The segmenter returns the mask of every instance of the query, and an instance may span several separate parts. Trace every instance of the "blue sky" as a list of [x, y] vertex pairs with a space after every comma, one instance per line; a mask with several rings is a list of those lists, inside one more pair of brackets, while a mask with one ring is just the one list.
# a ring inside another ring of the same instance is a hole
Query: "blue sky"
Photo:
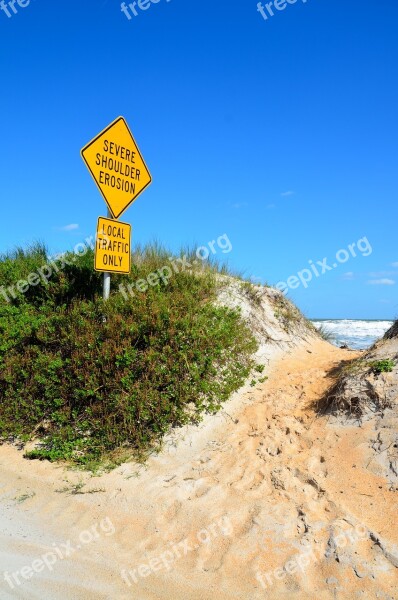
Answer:
[[316, 318], [392, 318], [398, 316], [397, 166], [398, 162], [398, 5], [396, 0], [310, 0], [293, 4], [265, 20], [257, 10], [256, 0], [160, 0], [130, 20], [121, 12], [119, 0], [33, 1], [10, 18], [0, 10], [1, 70], [1, 134], [0, 190], [4, 223], [0, 240], [0, 252], [38, 240], [45, 240], [52, 252], [68, 249], [94, 232], [97, 216], [106, 215], [105, 205], [80, 156], [80, 148], [119, 115], [126, 117], [152, 174], [153, 183], [121, 218], [133, 224], [133, 240], [140, 243], [158, 238], [175, 250], [182, 244], [204, 244], [226, 233], [234, 249], [226, 257], [231, 265], [265, 283], [284, 281], [326, 257], [333, 265], [336, 253], [366, 236], [373, 253], [354, 258], [288, 293], [308, 316]]

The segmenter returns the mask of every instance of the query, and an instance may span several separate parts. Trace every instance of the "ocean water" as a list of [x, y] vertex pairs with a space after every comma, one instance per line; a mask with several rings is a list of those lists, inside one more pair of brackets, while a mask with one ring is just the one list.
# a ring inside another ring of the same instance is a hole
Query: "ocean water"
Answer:
[[376, 320], [312, 320], [313, 323], [318, 329], [321, 325], [326, 331], [331, 333], [333, 337], [332, 343], [338, 346], [346, 344], [349, 348], [356, 349], [366, 349], [373, 345], [375, 341], [383, 337], [385, 333], [392, 325], [394, 321]]

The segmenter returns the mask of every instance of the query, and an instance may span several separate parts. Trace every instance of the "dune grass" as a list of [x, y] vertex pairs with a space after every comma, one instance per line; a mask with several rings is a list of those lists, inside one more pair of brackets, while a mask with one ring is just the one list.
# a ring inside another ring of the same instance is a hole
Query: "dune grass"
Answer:
[[326, 328], [323, 324], [316, 328], [316, 329], [321, 338], [326, 341], [332, 344], [336, 341], [334, 334], [326, 329]]

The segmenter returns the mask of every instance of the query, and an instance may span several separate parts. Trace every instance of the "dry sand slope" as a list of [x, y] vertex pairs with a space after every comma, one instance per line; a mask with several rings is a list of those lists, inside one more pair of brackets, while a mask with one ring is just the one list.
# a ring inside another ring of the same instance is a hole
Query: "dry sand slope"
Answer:
[[[1, 522], [0, 547], [1, 570], [10, 573], [11, 585], [0, 576], [1, 599], [94, 599], [185, 600], [289, 598], [309, 599], [344, 598], [398, 598], [398, 550], [397, 499], [390, 482], [366, 467], [375, 454], [369, 443], [369, 424], [362, 427], [338, 425], [326, 417], [316, 419], [310, 404], [332, 386], [329, 371], [354, 355], [321, 341], [310, 340], [271, 363], [268, 381], [235, 397], [219, 416], [206, 419], [200, 428], [188, 427], [158, 455], [150, 458], [145, 468], [127, 463], [111, 473], [95, 479], [48, 464], [25, 461], [15, 448], [0, 447]], [[81, 495], [55, 491], [84, 479]], [[25, 571], [26, 581], [20, 574], [23, 566], [34, 568]]]

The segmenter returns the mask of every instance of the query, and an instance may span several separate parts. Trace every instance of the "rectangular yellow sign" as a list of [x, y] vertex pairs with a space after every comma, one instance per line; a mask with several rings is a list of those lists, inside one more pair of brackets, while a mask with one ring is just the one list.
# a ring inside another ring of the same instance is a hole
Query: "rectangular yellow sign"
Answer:
[[152, 181], [151, 176], [134, 138], [124, 118], [120, 116], [82, 149], [81, 154], [83, 159], [106, 202], [109, 210], [116, 220], [148, 186]]
[[131, 225], [107, 218], [99, 217], [98, 219], [95, 250], [95, 271], [118, 273], [121, 274], [129, 274], [131, 270]]

